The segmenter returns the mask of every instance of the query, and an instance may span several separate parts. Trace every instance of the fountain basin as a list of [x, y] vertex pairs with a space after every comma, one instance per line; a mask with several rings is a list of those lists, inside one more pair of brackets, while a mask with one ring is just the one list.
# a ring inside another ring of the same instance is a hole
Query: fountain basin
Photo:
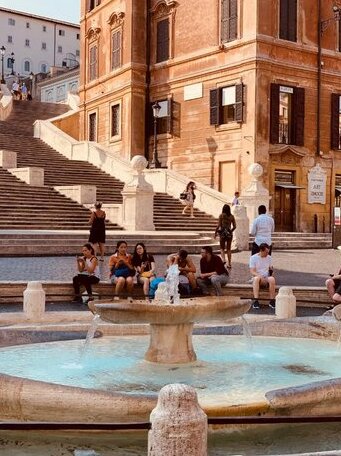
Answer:
[[166, 304], [155, 301], [149, 302], [144, 300], [132, 301], [128, 300], [114, 303], [102, 304], [95, 304], [95, 310], [104, 321], [117, 324], [130, 323], [150, 323], [150, 343], [147, 351], [144, 356], [145, 361], [166, 364], [182, 364], [194, 362], [197, 358], [193, 345], [192, 338], [193, 327], [195, 322], [218, 320], [223, 321], [241, 316], [251, 308], [251, 301], [228, 297], [206, 297], [204, 298], [192, 298], [183, 300], [178, 304]]

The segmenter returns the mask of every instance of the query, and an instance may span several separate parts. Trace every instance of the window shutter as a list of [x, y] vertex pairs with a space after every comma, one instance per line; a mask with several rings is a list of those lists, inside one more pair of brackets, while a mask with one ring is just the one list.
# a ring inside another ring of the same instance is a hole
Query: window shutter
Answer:
[[112, 38], [112, 69], [120, 68], [121, 64], [121, 30], [118, 30], [113, 33]]
[[210, 90], [210, 125], [219, 125], [220, 99], [220, 89], [214, 89]]
[[173, 101], [170, 97], [168, 100], [167, 107], [167, 115], [168, 113], [167, 122], [167, 132], [168, 134], [172, 134], [173, 128]]
[[279, 37], [282, 39], [292, 41], [297, 41], [297, 0], [280, 0], [280, 30]]
[[296, 42], [297, 40], [297, 0], [289, 0], [288, 15], [288, 38], [286, 38], [290, 41]]
[[231, 41], [237, 39], [237, 29], [238, 25], [237, 21], [238, 13], [238, 0], [230, 0], [229, 22], [229, 41]]
[[227, 42], [229, 37], [228, 30], [229, 32], [229, 11], [228, 4], [229, 0], [222, 0], [221, 3], [221, 41], [223, 42]]
[[165, 61], [169, 59], [169, 18], [162, 20], [157, 23], [157, 50], [156, 61], [157, 63]]
[[340, 120], [340, 112], [339, 114], [340, 108], [340, 95], [338, 94], [333, 93], [332, 95], [331, 93], [331, 149], [338, 150], [339, 150]]
[[280, 28], [279, 37], [286, 40], [288, 36], [288, 9], [289, 7], [288, 0], [280, 0]]
[[279, 143], [279, 84], [271, 84], [270, 103], [270, 143], [275, 144]]
[[221, 0], [221, 41], [224, 42], [232, 41], [237, 39], [238, 25], [238, 0]]
[[235, 88], [236, 92], [236, 96], [235, 115], [235, 121], [238, 122], [242, 123], [243, 121], [243, 91], [244, 87], [243, 84], [237, 84]]
[[304, 146], [304, 132], [305, 110], [305, 90], [302, 88], [294, 88], [293, 99], [293, 103], [292, 128], [293, 133], [292, 138], [292, 143], [298, 146]]
[[172, 100], [172, 135], [178, 137], [182, 136], [181, 135], [181, 103]]

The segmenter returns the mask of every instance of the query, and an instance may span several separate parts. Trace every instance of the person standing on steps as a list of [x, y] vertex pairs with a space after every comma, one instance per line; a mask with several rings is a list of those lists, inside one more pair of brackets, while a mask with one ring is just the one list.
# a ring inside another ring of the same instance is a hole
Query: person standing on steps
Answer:
[[77, 259], [78, 274], [73, 277], [73, 284], [75, 295], [74, 300], [71, 302], [78, 303], [82, 303], [83, 301], [80, 292], [80, 287], [84, 286], [88, 294], [88, 301], [93, 301], [92, 290], [92, 285], [97, 284], [100, 280], [99, 276], [99, 272], [98, 261], [95, 255], [94, 249], [90, 243], [85, 243], [82, 248], [82, 252], [83, 256], [78, 256]]
[[105, 225], [106, 213], [101, 209], [102, 203], [97, 201], [94, 206], [96, 210], [92, 212], [89, 221], [91, 225], [89, 238], [89, 242], [93, 244], [94, 246], [98, 245], [98, 249], [100, 256], [100, 261], [104, 261], [105, 239], [106, 235], [105, 230]]
[[251, 231], [251, 235], [255, 237], [254, 241], [252, 245], [252, 251], [251, 255], [257, 254], [260, 250], [260, 245], [266, 243], [269, 247], [269, 256], [272, 252], [272, 234], [274, 231], [275, 227], [273, 218], [266, 214], [266, 209], [265, 205], [260, 205], [258, 208], [258, 216], [254, 219]]
[[232, 201], [232, 206], [240, 205], [239, 198], [240, 195], [238, 191], [237, 190], [234, 194], [234, 197]]
[[218, 234], [220, 238], [221, 259], [226, 266], [225, 250], [226, 250], [227, 256], [228, 261], [227, 268], [231, 269], [231, 246], [233, 237], [233, 233], [236, 228], [236, 224], [234, 216], [231, 214], [231, 210], [229, 204], [225, 204], [219, 217], [218, 225], [215, 232], [215, 239]]
[[194, 203], [196, 196], [194, 192], [196, 188], [194, 181], [190, 181], [187, 185], [185, 191], [180, 195], [183, 195], [183, 198], [181, 200], [183, 205], [185, 206], [182, 212], [182, 216], [187, 214], [187, 209], [191, 210], [190, 211], [190, 218], [194, 218]]

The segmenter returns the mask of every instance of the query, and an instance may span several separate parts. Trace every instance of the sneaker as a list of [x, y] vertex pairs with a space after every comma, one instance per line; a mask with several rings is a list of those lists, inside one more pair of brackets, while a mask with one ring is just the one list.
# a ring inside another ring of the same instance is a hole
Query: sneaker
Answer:
[[89, 296], [88, 298], [88, 302], [91, 301], [95, 300], [94, 299], [94, 297], [93, 296]]
[[254, 300], [252, 305], [253, 309], [260, 309], [260, 304], [258, 300], [256, 299]]
[[271, 299], [269, 303], [269, 306], [271, 309], [275, 309], [275, 299]]

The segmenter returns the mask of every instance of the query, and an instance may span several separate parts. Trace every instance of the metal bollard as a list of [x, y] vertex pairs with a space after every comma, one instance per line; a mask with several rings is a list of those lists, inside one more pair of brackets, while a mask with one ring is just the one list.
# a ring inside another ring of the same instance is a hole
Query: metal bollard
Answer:
[[292, 289], [289, 287], [280, 287], [278, 294], [276, 297], [276, 310], [275, 312], [277, 317], [282, 318], [292, 318], [296, 317], [296, 298], [293, 293]]
[[27, 283], [27, 287], [23, 293], [23, 309], [28, 319], [33, 320], [38, 320], [42, 318], [45, 312], [45, 291], [43, 290], [41, 282], [35, 281], [31, 281]]
[[195, 389], [187, 385], [179, 384], [170, 384], [162, 388], [159, 394], [158, 402], [156, 408], [152, 411], [150, 419], [152, 424], [152, 428], [149, 432], [148, 445], [148, 456], [207, 456], [207, 416], [199, 406], [197, 396]]

